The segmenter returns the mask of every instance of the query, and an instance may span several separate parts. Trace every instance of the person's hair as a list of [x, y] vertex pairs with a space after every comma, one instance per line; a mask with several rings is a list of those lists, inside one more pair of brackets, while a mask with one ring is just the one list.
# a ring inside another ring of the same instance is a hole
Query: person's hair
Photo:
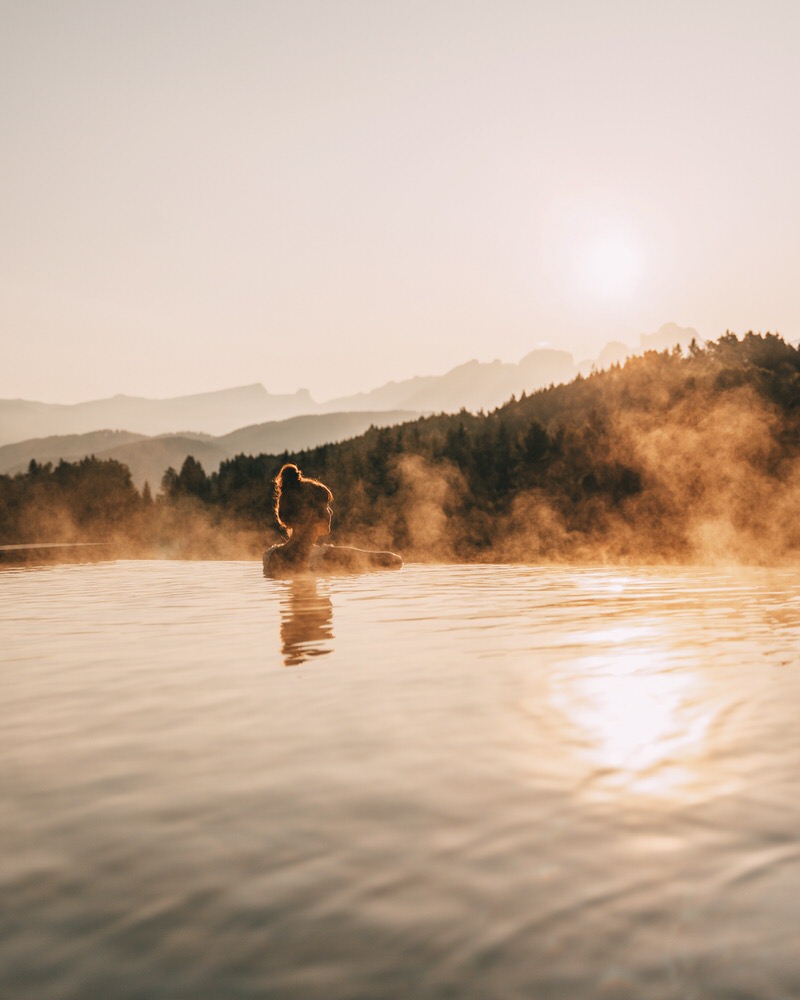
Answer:
[[322, 483], [317, 480], [305, 477], [295, 464], [284, 464], [274, 481], [274, 512], [279, 525], [290, 533], [294, 526], [306, 520], [323, 506], [328, 504], [333, 498], [331, 491]]

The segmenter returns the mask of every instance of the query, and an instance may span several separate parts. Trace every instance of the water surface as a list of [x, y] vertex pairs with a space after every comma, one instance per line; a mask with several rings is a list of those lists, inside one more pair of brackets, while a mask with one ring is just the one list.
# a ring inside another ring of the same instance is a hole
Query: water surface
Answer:
[[258, 563], [121, 562], [0, 572], [2, 820], [0, 824], [0, 995], [22, 1000], [58, 998], [471, 998], [795, 998], [800, 995], [800, 795], [800, 573], [792, 570], [737, 572], [500, 567], [407, 567], [401, 572], [295, 584], [262, 579]]

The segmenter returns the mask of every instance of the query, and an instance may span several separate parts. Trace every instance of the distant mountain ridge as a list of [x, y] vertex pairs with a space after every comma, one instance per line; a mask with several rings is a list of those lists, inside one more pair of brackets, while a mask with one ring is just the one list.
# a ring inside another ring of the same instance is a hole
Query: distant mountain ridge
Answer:
[[[468, 361], [439, 376], [420, 376], [397, 382], [391, 381], [375, 389], [318, 403], [305, 388], [290, 394], [270, 394], [261, 383], [207, 393], [164, 399], [148, 399], [123, 395], [71, 405], [45, 403], [22, 400], [0, 400], [0, 445], [42, 438], [117, 429], [139, 436], [209, 434], [215, 436], [225, 435], [243, 427], [311, 415], [388, 410], [401, 410], [419, 413], [491, 410], [501, 405], [512, 396], [568, 381], [595, 366], [603, 368], [636, 352], [617, 341], [608, 345], [596, 360], [576, 363], [571, 352], [545, 347], [532, 350], [517, 363]], [[663, 349], [677, 343], [685, 347], [693, 339], [699, 339], [696, 330], [667, 323], [654, 334], [641, 336], [641, 349]]]
[[399, 382], [392, 381], [370, 392], [335, 399], [323, 405], [323, 409], [349, 409], [391, 407], [399, 406], [427, 412], [452, 412], [464, 408], [468, 410], [493, 409], [507, 401], [512, 395], [572, 379], [578, 373], [572, 353], [543, 347], [530, 353], [517, 364], [498, 361], [484, 362], [472, 360], [456, 367], [441, 376], [420, 376]]
[[163, 435], [152, 437], [121, 431], [102, 431], [76, 435], [52, 436], [0, 446], [0, 475], [25, 471], [32, 458], [40, 463], [78, 460], [90, 455], [103, 459], [116, 459], [129, 467], [135, 485], [140, 489], [147, 480], [155, 493], [166, 469], [171, 466], [178, 470], [190, 453], [209, 472], [216, 470], [221, 462], [238, 454], [280, 453], [285, 450], [298, 451], [359, 436], [371, 427], [393, 426], [416, 418], [418, 414], [412, 411], [389, 410], [307, 415], [245, 427], [220, 437], [204, 434]]
[[143, 435], [186, 432], [203, 432], [216, 435], [228, 433], [243, 426], [288, 418], [316, 411], [317, 406], [306, 389], [284, 395], [271, 394], [260, 383], [247, 386], [167, 399], [150, 399], [119, 394], [110, 398], [75, 404], [51, 404], [21, 400], [0, 400], [0, 444], [45, 436], [88, 433], [102, 428], [121, 429]]

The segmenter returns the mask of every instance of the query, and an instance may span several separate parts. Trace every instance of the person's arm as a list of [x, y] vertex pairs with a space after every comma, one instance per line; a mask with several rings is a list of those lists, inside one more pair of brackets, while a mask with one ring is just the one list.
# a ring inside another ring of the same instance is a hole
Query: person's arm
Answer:
[[364, 550], [348, 546], [327, 545], [324, 550], [322, 557], [324, 565], [330, 569], [339, 569], [353, 572], [357, 572], [372, 569], [400, 569], [403, 565], [403, 559], [394, 553], [387, 551], [376, 551]]

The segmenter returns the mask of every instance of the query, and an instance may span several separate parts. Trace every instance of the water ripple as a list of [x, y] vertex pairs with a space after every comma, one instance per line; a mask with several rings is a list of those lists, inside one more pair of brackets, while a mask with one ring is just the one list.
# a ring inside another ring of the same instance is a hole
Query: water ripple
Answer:
[[800, 882], [799, 727], [800, 574], [790, 569], [722, 572], [684, 568], [408, 566], [400, 573], [294, 584], [263, 579], [256, 563], [120, 562], [0, 573], [2, 644], [0, 751], [4, 764], [4, 820], [0, 833], [0, 994], [24, 1000], [59, 998], [364, 998], [401, 997], [756, 997], [762, 1000], [800, 995], [793, 926]]

